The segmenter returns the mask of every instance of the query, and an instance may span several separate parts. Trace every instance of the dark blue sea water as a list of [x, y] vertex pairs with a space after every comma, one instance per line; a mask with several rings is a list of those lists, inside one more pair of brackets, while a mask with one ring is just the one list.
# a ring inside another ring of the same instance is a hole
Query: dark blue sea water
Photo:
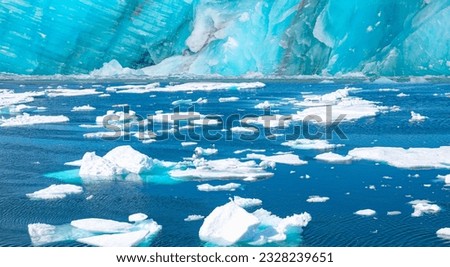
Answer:
[[[94, 124], [96, 116], [103, 115], [116, 104], [127, 104], [140, 115], [145, 116], [159, 110], [171, 112], [173, 100], [207, 98], [209, 103], [195, 106], [195, 110], [203, 114], [217, 114], [226, 116], [230, 114], [262, 114], [253, 106], [266, 100], [276, 102], [284, 98], [302, 99], [301, 92], [328, 93], [347, 86], [363, 88], [354, 95], [388, 106], [398, 105], [402, 111], [382, 113], [377, 116], [343, 124], [342, 128], [348, 139], [340, 139], [336, 134], [330, 142], [346, 145], [333, 151], [343, 155], [355, 147], [387, 146], [410, 147], [437, 147], [450, 144], [450, 98], [444, 94], [450, 92], [450, 84], [414, 84], [400, 83], [385, 85], [369, 83], [340, 83], [268, 82], [266, 88], [251, 90], [227, 90], [187, 93], [113, 94], [105, 99], [94, 96], [39, 98], [29, 105], [48, 107], [41, 115], [67, 115], [71, 122], [64, 123], [18, 127], [0, 127], [0, 246], [31, 246], [26, 225], [39, 222], [56, 225], [66, 224], [73, 220], [92, 217], [126, 221], [130, 214], [138, 212], [146, 213], [164, 227], [153, 241], [152, 246], [203, 246], [197, 234], [203, 221], [186, 222], [182, 220], [191, 214], [208, 215], [215, 207], [225, 204], [231, 196], [258, 198], [263, 201], [262, 207], [282, 217], [306, 211], [311, 214], [312, 220], [302, 234], [302, 246], [450, 246], [450, 242], [438, 238], [435, 233], [439, 228], [450, 227], [450, 191], [435, 176], [449, 174], [450, 170], [407, 170], [367, 161], [355, 161], [350, 164], [332, 164], [313, 160], [314, 156], [324, 151], [293, 150], [281, 145], [283, 138], [269, 139], [263, 137], [252, 141], [235, 139], [231, 142], [223, 139], [215, 141], [200, 140], [197, 145], [206, 148], [213, 145], [220, 151], [210, 159], [245, 156], [232, 153], [240, 149], [266, 149], [265, 155], [290, 151], [308, 161], [308, 165], [294, 166], [277, 164], [272, 178], [256, 182], [228, 181], [242, 183], [243, 187], [234, 192], [199, 192], [196, 187], [199, 183], [195, 181], [167, 184], [148, 182], [107, 181], [83, 184], [84, 194], [72, 195], [60, 200], [44, 201], [32, 201], [24, 195], [64, 181], [48, 177], [49, 173], [65, 171], [73, 169], [63, 163], [79, 159], [89, 150], [101, 155], [120, 145], [128, 144], [137, 150], [157, 159], [177, 162], [191, 156], [195, 147], [182, 147], [179, 140], [171, 138], [146, 145], [134, 138], [130, 140], [100, 140], [83, 138], [83, 134], [97, 130], [78, 127], [82, 124]], [[41, 90], [47, 87], [90, 88], [94, 83], [80, 82], [36, 82], [1, 82], [0, 89], [13, 89], [17, 92]], [[410, 216], [413, 210], [408, 202], [415, 199], [428, 199], [443, 208], [439, 213], [415, 218]], [[414, 124], [408, 122], [411, 110], [430, 117], [424, 123]], [[324, 203], [306, 203], [309, 195], [329, 196], [330, 200]], [[352, 214], [358, 210], [367, 208], [378, 211], [374, 217], [363, 217]], [[98, 109], [90, 112], [71, 112], [72, 107], [90, 104]], [[299, 109], [291, 105], [276, 107], [279, 114], [293, 114]], [[218, 103], [218, 97], [239, 96], [240, 102]], [[122, 85], [122, 81], [111, 83], [96, 83], [100, 92], [108, 85]], [[74, 241], [51, 244], [57, 246], [82, 246]], [[401, 216], [387, 216], [386, 211], [401, 210]], [[379, 91], [380, 88], [394, 88], [400, 91]], [[411, 95], [407, 97], [395, 97], [401, 92]], [[222, 181], [210, 181], [214, 185], [226, 183]], [[420, 174], [419, 178], [407, 177], [411, 174]], [[367, 189], [368, 185], [374, 185], [376, 190]], [[300, 179], [308, 173], [311, 179]], [[390, 181], [382, 176], [392, 176]], [[92, 194], [92, 200], [86, 200]]]

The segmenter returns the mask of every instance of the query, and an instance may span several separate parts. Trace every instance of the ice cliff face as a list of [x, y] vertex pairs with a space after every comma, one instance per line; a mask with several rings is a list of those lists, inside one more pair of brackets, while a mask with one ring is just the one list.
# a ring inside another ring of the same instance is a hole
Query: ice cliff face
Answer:
[[353, 72], [362, 72], [369, 75], [450, 75], [450, 0], [272, 0], [69, 0], [61, 1], [39, 0], [0, 0], [0, 72], [24, 74], [62, 74], [87, 73], [114, 59], [113, 64], [138, 69], [140, 73], [151, 75], [185, 74], [238, 76], [254, 73], [266, 75], [333, 74]]

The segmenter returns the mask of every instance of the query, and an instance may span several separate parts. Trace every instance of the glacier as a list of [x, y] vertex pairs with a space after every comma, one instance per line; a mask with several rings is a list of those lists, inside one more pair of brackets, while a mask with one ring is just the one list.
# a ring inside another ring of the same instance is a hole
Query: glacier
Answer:
[[450, 75], [450, 27], [450, 0], [379, 0], [369, 1], [347, 0], [181, 0], [80, 0], [55, 1], [35, 0], [0, 0], [0, 72], [33, 75], [74, 74], [90, 74], [96, 76], [120, 74], [153, 76], [194, 75], [233, 77], [316, 75], [343, 75], [349, 73], [359, 73], [370, 76]]

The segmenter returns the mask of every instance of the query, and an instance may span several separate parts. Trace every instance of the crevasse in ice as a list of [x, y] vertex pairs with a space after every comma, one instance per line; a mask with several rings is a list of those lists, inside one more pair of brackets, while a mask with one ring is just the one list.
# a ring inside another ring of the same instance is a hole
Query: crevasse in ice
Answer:
[[106, 0], [60, 1], [2, 0], [0, 7], [0, 72], [23, 74], [61, 74], [88, 73], [108, 62], [104, 69], [93, 74], [107, 74], [119, 70], [127, 74], [161, 75], [178, 74], [241, 76], [254, 74], [271, 75], [326, 74], [337, 75], [352, 72], [361, 72], [368, 75], [450, 75], [449, 42], [450, 0], [379, 0], [369, 1], [347, 0], [162, 0]]

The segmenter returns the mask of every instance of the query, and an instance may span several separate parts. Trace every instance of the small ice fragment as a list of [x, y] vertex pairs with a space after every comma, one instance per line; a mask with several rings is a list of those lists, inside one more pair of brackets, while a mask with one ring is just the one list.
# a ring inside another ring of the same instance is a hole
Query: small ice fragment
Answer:
[[354, 213], [355, 215], [366, 216], [374, 216], [376, 213], [377, 212], [371, 209], [362, 209], [364, 210], [359, 210]]

